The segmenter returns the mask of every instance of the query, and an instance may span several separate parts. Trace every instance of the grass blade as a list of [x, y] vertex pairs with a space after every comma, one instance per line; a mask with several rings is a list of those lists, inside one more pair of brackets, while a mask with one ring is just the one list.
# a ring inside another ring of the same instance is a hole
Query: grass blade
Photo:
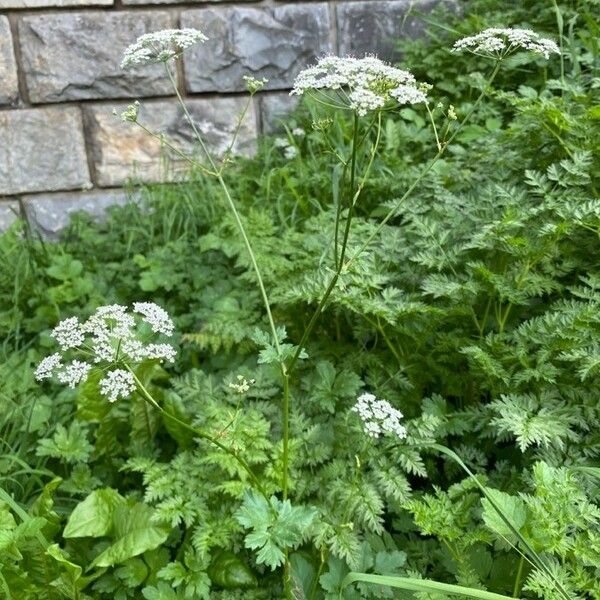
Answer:
[[344, 588], [354, 582], [361, 582], [374, 584], [397, 588], [415, 592], [440, 593], [462, 596], [479, 600], [514, 600], [514, 598], [507, 596], [474, 588], [469, 588], [457, 585], [443, 583], [431, 580], [393, 576], [387, 576], [350, 572], [345, 578], [342, 583], [342, 587]]

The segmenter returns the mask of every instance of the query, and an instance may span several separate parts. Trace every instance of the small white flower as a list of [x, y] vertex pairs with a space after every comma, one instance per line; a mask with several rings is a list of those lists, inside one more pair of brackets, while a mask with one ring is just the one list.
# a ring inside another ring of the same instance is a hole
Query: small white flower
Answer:
[[67, 385], [71, 388], [75, 388], [80, 383], [86, 379], [92, 366], [88, 363], [82, 361], [74, 360], [69, 364], [65, 365], [64, 369], [57, 374], [57, 378], [59, 382]]
[[36, 380], [40, 381], [44, 379], [52, 378], [54, 372], [62, 363], [62, 358], [59, 353], [55, 353], [41, 360], [36, 369], [34, 375]]
[[166, 343], [162, 343], [158, 344], [149, 344], [145, 349], [145, 357], [148, 359], [157, 359], [161, 361], [165, 360], [172, 363], [175, 359], [177, 352], [174, 347], [170, 344]]
[[189, 29], [171, 29], [145, 34], [139, 37], [135, 43], [131, 45], [125, 50], [121, 64], [121, 68], [129, 68], [141, 65], [163, 62], [178, 58], [184, 50], [195, 44], [204, 42], [208, 39], [200, 30]]
[[305, 130], [303, 128], [297, 127], [293, 129], [292, 130], [292, 134], [293, 136], [301, 138], [305, 136], [306, 134]]
[[[65, 320], [58, 324], [51, 334], [61, 346], [62, 353], [56, 353], [42, 360], [36, 369], [35, 376], [39, 381], [56, 375], [59, 382], [74, 388], [86, 379], [92, 367], [92, 363], [103, 369], [114, 368], [100, 381], [100, 392], [114, 402], [120, 397], [127, 397], [135, 388], [134, 379], [130, 372], [119, 368], [123, 366], [129, 367], [149, 360], [175, 362], [177, 351], [171, 344], [159, 342], [154, 334], [169, 336], [173, 335], [174, 325], [167, 312], [155, 303], [134, 303], [134, 312], [130, 311], [127, 306], [116, 304], [101, 306], [82, 324], [74, 317]], [[141, 327], [142, 322], [148, 324], [153, 334]], [[74, 358], [83, 356], [84, 360]]]
[[53, 329], [50, 335], [55, 339], [63, 351], [81, 346], [85, 338], [84, 333], [77, 317], [72, 317], [63, 320]]
[[368, 393], [364, 393], [358, 397], [356, 403], [351, 410], [357, 412], [363, 423], [363, 428], [366, 434], [374, 438], [387, 433], [394, 435], [401, 439], [406, 438], [407, 432], [405, 428], [400, 422], [403, 417], [402, 413], [393, 407], [385, 400], [379, 400], [372, 394]]
[[[399, 104], [411, 104], [425, 101], [425, 94], [418, 89], [418, 85], [413, 75], [408, 71], [396, 68], [371, 55], [363, 58], [327, 56], [320, 59], [317, 64], [304, 70], [297, 77], [290, 95], [298, 95], [311, 92], [322, 93], [327, 103], [337, 103], [341, 107], [353, 110], [362, 117], [369, 112], [379, 110], [391, 100]], [[325, 94], [324, 90], [332, 90], [335, 95], [334, 100]], [[393, 89], [398, 91], [393, 94]]]
[[404, 85], [402, 84], [390, 91], [390, 96], [394, 98], [399, 104], [412, 104], [425, 103], [427, 102], [427, 98], [426, 94], [416, 87], [409, 85]]
[[100, 393], [108, 398], [109, 402], [114, 402], [121, 398], [126, 398], [132, 394], [136, 388], [135, 379], [131, 373], [122, 369], [117, 369], [109, 371], [99, 383]]
[[555, 42], [548, 38], [544, 38], [530, 29], [506, 28], [489, 28], [475, 35], [463, 38], [455, 42], [452, 51], [456, 52], [465, 50], [480, 55], [496, 58], [502, 58], [520, 49], [543, 55], [547, 60], [551, 54], [560, 54], [560, 50]]
[[157, 333], [161, 333], [169, 337], [173, 334], [174, 328], [174, 324], [166, 311], [155, 303], [138, 303], [133, 303], [133, 310], [145, 317], [143, 320], [150, 325], [153, 332]]
[[284, 157], [289, 160], [293, 159], [294, 158], [298, 155], [298, 151], [296, 147], [291, 145], [288, 145], [284, 150]]

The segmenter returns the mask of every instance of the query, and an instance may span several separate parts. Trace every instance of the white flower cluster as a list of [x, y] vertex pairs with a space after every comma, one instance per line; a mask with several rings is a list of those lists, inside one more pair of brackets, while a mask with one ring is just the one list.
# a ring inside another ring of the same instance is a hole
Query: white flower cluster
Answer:
[[386, 400], [378, 400], [373, 394], [365, 393], [358, 397], [356, 403], [351, 410], [357, 413], [363, 422], [363, 426], [365, 433], [374, 438], [378, 438], [382, 434], [390, 433], [402, 439], [406, 438], [407, 432], [404, 426], [400, 424], [403, 414], [399, 411], [391, 406]]
[[134, 392], [136, 388], [135, 379], [131, 373], [122, 369], [116, 369], [107, 373], [105, 377], [99, 382], [100, 392], [108, 398], [109, 402], [114, 402], [121, 398], [126, 398]]
[[497, 58], [502, 58], [520, 49], [524, 49], [544, 56], [547, 60], [551, 53], [561, 54], [557, 44], [551, 39], [543, 38], [533, 31], [526, 29], [498, 28], [489, 28], [473, 36], [466, 37], [455, 42], [452, 52], [456, 52], [465, 50], [480, 55]]
[[[142, 302], [133, 304], [133, 312], [129, 312], [126, 306], [116, 304], [101, 306], [83, 323], [75, 317], [68, 318], [60, 322], [50, 334], [56, 341], [62, 352], [53, 354], [43, 359], [36, 368], [35, 377], [39, 381], [55, 377], [61, 383], [73, 388], [85, 381], [94, 365], [99, 367], [137, 364], [146, 360], [154, 360], [174, 362], [176, 355], [176, 349], [169, 343], [158, 343], [147, 339], [158, 334], [169, 337], [173, 335], [174, 325], [166, 311], [154, 303]], [[101, 393], [112, 402], [119, 398], [128, 396], [135, 388], [135, 379], [129, 371], [118, 368], [107, 372], [99, 384]]]
[[[279, 137], [274, 140], [274, 146], [282, 150], [283, 154], [286, 159], [290, 160], [294, 158], [298, 155], [298, 150], [297, 146], [292, 143], [287, 137]], [[303, 138], [305, 135], [305, 131], [301, 128], [298, 127], [293, 129], [291, 133], [293, 137], [298, 138]]]
[[355, 111], [362, 117], [370, 111], [381, 109], [391, 100], [401, 104], [411, 104], [427, 102], [427, 96], [419, 87], [413, 75], [408, 71], [396, 68], [371, 55], [363, 58], [327, 56], [320, 59], [317, 64], [300, 72], [295, 81], [291, 94], [298, 95], [313, 91], [332, 90], [336, 92], [336, 101], [341, 102], [341, 106]]
[[121, 64], [121, 68], [130, 68], [143, 65], [168, 61], [179, 57], [183, 51], [193, 45], [204, 42], [208, 39], [200, 30], [189, 29], [169, 29], [142, 35], [136, 41], [125, 50]]

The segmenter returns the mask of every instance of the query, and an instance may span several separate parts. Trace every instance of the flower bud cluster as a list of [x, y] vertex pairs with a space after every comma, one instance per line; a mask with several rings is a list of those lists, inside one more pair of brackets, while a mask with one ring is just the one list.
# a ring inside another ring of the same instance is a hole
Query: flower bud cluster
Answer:
[[385, 400], [378, 400], [373, 394], [365, 393], [358, 397], [356, 403], [351, 410], [357, 413], [362, 420], [365, 433], [371, 437], [376, 438], [386, 434], [391, 434], [401, 439], [406, 438], [407, 432], [405, 428], [400, 422], [403, 417], [402, 413], [393, 407]]
[[413, 75], [408, 71], [396, 68], [371, 55], [363, 58], [327, 56], [320, 59], [317, 64], [302, 71], [296, 78], [293, 89], [290, 93], [294, 95], [327, 90], [338, 92], [335, 99], [341, 106], [356, 111], [357, 115], [364, 116], [369, 112], [382, 109], [390, 100], [400, 105], [427, 102], [427, 96], [419, 87]]
[[62, 350], [43, 359], [36, 368], [35, 377], [39, 381], [55, 377], [58, 382], [73, 388], [86, 380], [92, 369], [99, 368], [105, 374], [99, 383], [100, 392], [112, 402], [130, 395], [135, 389], [135, 379], [127, 369], [111, 367], [132, 366], [150, 360], [174, 362], [177, 352], [170, 343], [156, 342], [156, 335], [173, 336], [174, 324], [166, 311], [154, 303], [140, 302], [133, 304], [133, 310], [118, 304], [101, 306], [83, 323], [76, 317], [70, 317], [60, 322], [50, 334]]
[[455, 42], [452, 52], [467, 51], [480, 55], [496, 58], [502, 58], [519, 50], [526, 50], [544, 56], [547, 60], [551, 53], [560, 55], [560, 51], [555, 41], [542, 37], [530, 29], [506, 28], [489, 28], [473, 36], [466, 37]]

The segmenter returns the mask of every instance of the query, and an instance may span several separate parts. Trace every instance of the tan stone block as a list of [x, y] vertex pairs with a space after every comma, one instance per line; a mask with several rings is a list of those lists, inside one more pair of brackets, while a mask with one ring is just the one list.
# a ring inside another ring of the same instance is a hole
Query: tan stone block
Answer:
[[[154, 182], [180, 179], [189, 169], [189, 163], [179, 155], [165, 147], [161, 148], [161, 143], [133, 123], [124, 123], [112, 113], [112, 106], [94, 105], [85, 107], [85, 116], [90, 134], [93, 160], [98, 184], [107, 187], [121, 185], [129, 179], [144, 182]], [[188, 100], [187, 104], [196, 125], [209, 149], [216, 155], [220, 155], [227, 149], [233, 134], [237, 117], [243, 109], [247, 99], [241, 97], [229, 98], [197, 99]], [[197, 146], [193, 131], [177, 101], [150, 101], [142, 103], [138, 120], [154, 133], [164, 133], [169, 142], [186, 154], [201, 160], [202, 156]], [[256, 134], [256, 118], [252, 104], [241, 127], [234, 149], [236, 154], [249, 155], [254, 151]], [[116, 105], [118, 114], [126, 108], [126, 104]]]

